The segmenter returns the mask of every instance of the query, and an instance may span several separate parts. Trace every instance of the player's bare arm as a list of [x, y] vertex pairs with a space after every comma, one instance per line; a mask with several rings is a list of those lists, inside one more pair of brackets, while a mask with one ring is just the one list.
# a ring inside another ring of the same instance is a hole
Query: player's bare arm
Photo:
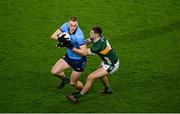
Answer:
[[77, 53], [84, 56], [87, 56], [88, 52], [86, 45], [85, 43], [84, 45], [80, 46], [80, 49], [74, 47], [72, 50]]
[[95, 55], [95, 54], [91, 52], [90, 48], [88, 48], [87, 51], [88, 51], [87, 55]]
[[57, 41], [58, 40], [58, 36], [62, 33], [60, 29], [57, 29], [51, 36], [50, 38]]

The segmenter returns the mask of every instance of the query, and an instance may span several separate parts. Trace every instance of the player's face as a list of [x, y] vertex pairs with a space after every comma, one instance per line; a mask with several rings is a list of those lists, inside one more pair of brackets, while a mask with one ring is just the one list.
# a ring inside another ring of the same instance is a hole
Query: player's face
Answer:
[[69, 29], [72, 34], [76, 29], [78, 26], [78, 22], [76, 21], [69, 21]]
[[98, 34], [94, 33], [94, 31], [92, 29], [89, 34], [90, 34], [90, 38], [94, 39], [99, 37]]

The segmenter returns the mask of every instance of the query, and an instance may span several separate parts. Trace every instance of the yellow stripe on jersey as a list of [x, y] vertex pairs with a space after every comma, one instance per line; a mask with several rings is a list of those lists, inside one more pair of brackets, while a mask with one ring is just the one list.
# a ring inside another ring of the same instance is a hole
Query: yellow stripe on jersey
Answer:
[[98, 52], [104, 55], [107, 54], [110, 50], [108, 46], [106, 48], [100, 52]]

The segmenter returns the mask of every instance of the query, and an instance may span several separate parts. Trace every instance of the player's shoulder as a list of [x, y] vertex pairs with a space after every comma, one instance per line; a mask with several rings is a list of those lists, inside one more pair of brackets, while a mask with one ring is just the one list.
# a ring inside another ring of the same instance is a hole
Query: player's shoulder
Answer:
[[78, 27], [75, 33], [75, 36], [78, 38], [83, 38], [84, 40], [84, 35], [81, 29]]
[[60, 24], [61, 27], [68, 27], [68, 22], [64, 22], [66, 23]]
[[68, 30], [68, 22], [66, 22], [60, 26], [60, 30], [63, 32], [67, 32]]
[[79, 26], [78, 25], [76, 32], [77, 35], [81, 35], [82, 34], [83, 36], [83, 33]]
[[106, 44], [106, 39], [104, 37], [100, 37], [100, 39], [96, 42], [94, 43], [100, 45]]

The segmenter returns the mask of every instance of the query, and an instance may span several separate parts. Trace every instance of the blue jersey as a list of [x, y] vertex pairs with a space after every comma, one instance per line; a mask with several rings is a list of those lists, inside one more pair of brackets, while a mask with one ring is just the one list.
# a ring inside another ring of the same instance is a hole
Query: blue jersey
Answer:
[[[83, 32], [81, 30], [79, 26], [78, 26], [76, 30], [71, 34], [69, 32], [68, 22], [66, 23], [64, 23], [61, 27], [60, 25], [60, 29], [62, 32], [66, 32], [70, 34], [71, 39], [71, 43], [74, 47], [79, 49], [79, 46], [86, 44], [85, 43]], [[67, 48], [66, 51], [66, 52], [69, 57], [69, 58], [74, 59], [81, 59], [82, 57], [82, 56], [78, 54], [71, 50], [72, 49]]]

